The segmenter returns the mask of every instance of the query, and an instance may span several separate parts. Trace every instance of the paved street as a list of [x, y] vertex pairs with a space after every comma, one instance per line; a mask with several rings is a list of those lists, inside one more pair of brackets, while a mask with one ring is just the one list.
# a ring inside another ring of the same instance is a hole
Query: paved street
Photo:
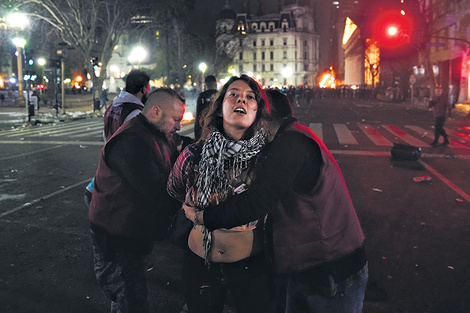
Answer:
[[[309, 105], [305, 102], [294, 109], [299, 121], [313, 129], [332, 151], [344, 175], [366, 235], [370, 267], [370, 280], [364, 308], [364, 313], [417, 313], [470, 313], [468, 277], [470, 273], [466, 256], [470, 255], [470, 170], [470, 121], [465, 117], [466, 111], [456, 111], [446, 125], [451, 141], [451, 146], [431, 148], [433, 119], [431, 113], [423, 107], [377, 101], [349, 99], [333, 100], [317, 100]], [[83, 202], [83, 189], [94, 174], [102, 144], [102, 116], [88, 111], [85, 105], [65, 109], [71, 113], [69, 117], [54, 117], [46, 123], [23, 124], [25, 115], [14, 108], [0, 108], [0, 221], [0, 300], [2, 313], [31, 312], [109, 312], [109, 303], [96, 285], [92, 270], [92, 256], [88, 231], [87, 210]], [[182, 251], [165, 242], [157, 242], [153, 257], [154, 269], [150, 273], [151, 303], [156, 312], [179, 312], [183, 304], [180, 270]], [[393, 160], [389, 157], [392, 143], [406, 143], [422, 147], [422, 158], [418, 161]], [[183, 125], [182, 134], [192, 135], [192, 123]], [[429, 176], [431, 181], [415, 183], [414, 177]], [[229, 304], [225, 312], [232, 312]], [[44, 115], [44, 119], [49, 112], [44, 108]]]

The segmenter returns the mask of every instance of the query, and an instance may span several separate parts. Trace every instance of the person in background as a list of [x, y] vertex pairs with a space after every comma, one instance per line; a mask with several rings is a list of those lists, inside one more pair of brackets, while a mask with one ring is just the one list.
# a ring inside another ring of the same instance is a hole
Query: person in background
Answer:
[[277, 90], [268, 90], [273, 120], [267, 123], [268, 133], [273, 137], [271, 142], [264, 148], [259, 158], [254, 180], [246, 192], [236, 195], [217, 205], [210, 204], [200, 214], [194, 207], [183, 205], [186, 216], [198, 225], [203, 225], [210, 231], [221, 228], [235, 227], [268, 215], [265, 234], [266, 249], [271, 258], [275, 272], [287, 276], [286, 305], [285, 313], [300, 312], [361, 313], [368, 277], [368, 268], [364, 242], [364, 235], [354, 208], [344, 179], [336, 161], [322, 141], [308, 128], [296, 122], [292, 115], [292, 109], [287, 97]]
[[[265, 92], [256, 81], [248, 76], [242, 74], [240, 77], [234, 76], [226, 83], [217, 97], [210, 105], [205, 117], [201, 139], [183, 150], [173, 168], [168, 179], [168, 193], [176, 199], [203, 209], [209, 205], [225, 201], [234, 194], [244, 192], [249, 186], [252, 179], [256, 156], [265, 145], [266, 133], [261, 127], [261, 121], [267, 106]], [[237, 313], [247, 313], [270, 312], [271, 296], [269, 285], [269, 274], [262, 246], [263, 217], [258, 217], [240, 227], [210, 231], [196, 224], [191, 230], [187, 241], [188, 247], [183, 266], [183, 278], [185, 299], [190, 313], [222, 313], [228, 290], [232, 293]]]
[[107, 109], [108, 93], [107, 89], [105, 89], [103, 88], [101, 93], [100, 96], [100, 102], [101, 102], [100, 106], [100, 110], [104, 107], [106, 111]]
[[206, 90], [200, 93], [197, 99], [196, 108], [196, 115], [194, 125], [194, 138], [196, 142], [201, 136], [202, 127], [203, 115], [204, 110], [207, 109], [214, 98], [217, 91], [217, 82], [215, 76], [211, 75], [207, 75], [205, 79], [205, 86]]
[[104, 293], [111, 301], [111, 312], [149, 312], [147, 281], [147, 268], [155, 240], [166, 238], [172, 216], [179, 210], [180, 204], [171, 198], [166, 191], [166, 185], [171, 166], [170, 156], [174, 153], [168, 139], [179, 130], [184, 110], [184, 101], [176, 92], [168, 88], [161, 88], [152, 93], [141, 113], [118, 129], [102, 149], [96, 174], [92, 198], [89, 211], [89, 216], [94, 258], [94, 271], [98, 284]]
[[433, 115], [435, 119], [434, 139], [430, 146], [435, 147], [439, 145], [439, 137], [442, 136], [444, 140], [442, 144], [444, 147], [450, 144], [447, 133], [444, 128], [444, 126], [447, 114], [450, 116], [452, 108], [448, 101], [448, 97], [441, 87], [437, 87], [435, 91], [436, 98], [431, 100], [429, 103], [429, 107], [432, 108]]
[[[120, 92], [120, 93], [114, 100], [112, 105], [107, 108], [104, 117], [104, 121], [103, 138], [105, 142], [113, 135], [122, 124], [127, 121], [136, 116], [140, 113], [149, 94], [149, 88], [150, 76], [144, 72], [139, 70], [132, 70], [126, 78], [126, 83], [125, 90]], [[87, 207], [89, 207], [91, 200], [94, 180], [93, 178], [85, 188], [84, 200]], [[101, 96], [103, 99], [104, 91], [107, 100], [107, 91], [103, 90]]]
[[126, 85], [124, 90], [120, 92], [118, 96], [114, 99], [112, 104], [106, 111], [104, 117], [104, 138], [106, 142], [118, 128], [125, 122], [139, 114], [143, 108], [146, 100], [149, 95], [149, 84], [150, 78], [148, 74], [140, 70], [133, 70], [126, 76]]

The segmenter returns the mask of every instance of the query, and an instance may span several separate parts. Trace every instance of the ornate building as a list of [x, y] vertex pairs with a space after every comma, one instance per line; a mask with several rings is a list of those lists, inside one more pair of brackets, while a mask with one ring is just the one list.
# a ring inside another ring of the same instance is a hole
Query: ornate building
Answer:
[[[310, 5], [289, 4], [280, 9], [279, 13], [263, 15], [260, 10], [256, 17], [248, 13], [236, 13], [227, 4], [220, 13], [216, 25], [217, 58], [229, 60], [229, 71], [233, 74], [245, 73], [257, 78], [262, 85], [279, 87], [286, 86], [315, 86], [319, 68], [319, 35], [315, 29], [314, 12]], [[223, 77], [227, 72], [219, 73], [219, 77]]]
[[[470, 103], [470, 59], [469, 55], [470, 51], [470, 2], [462, 0], [450, 0], [445, 2], [434, 0], [427, 0], [426, 3], [431, 23], [430, 38], [430, 42], [426, 44], [436, 78], [436, 84], [448, 89], [451, 102]], [[419, 75], [421, 67], [415, 68], [415, 74]]]

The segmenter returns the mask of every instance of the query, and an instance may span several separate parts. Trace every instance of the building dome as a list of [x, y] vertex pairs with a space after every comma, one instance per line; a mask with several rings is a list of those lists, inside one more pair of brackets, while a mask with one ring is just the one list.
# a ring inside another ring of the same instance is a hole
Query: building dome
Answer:
[[236, 12], [232, 9], [231, 8], [227, 3], [221, 11], [220, 11], [218, 15], [218, 19], [236, 19]]

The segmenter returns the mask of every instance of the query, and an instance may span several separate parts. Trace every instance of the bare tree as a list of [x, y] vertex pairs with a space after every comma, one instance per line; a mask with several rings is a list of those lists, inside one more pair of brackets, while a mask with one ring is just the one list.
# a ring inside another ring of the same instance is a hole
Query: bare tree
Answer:
[[166, 76], [166, 84], [184, 85], [186, 73], [189, 67], [187, 65], [196, 54], [201, 50], [198, 46], [197, 41], [192, 39], [199, 37], [192, 32], [191, 25], [187, 24], [189, 17], [194, 10], [195, 1], [189, 0], [175, 0], [171, 1], [163, 0], [154, 0], [154, 6], [159, 9], [155, 16], [153, 27], [161, 33], [162, 37], [157, 45], [165, 51], [157, 51], [157, 57], [164, 68], [160, 68], [155, 72], [162, 76]]
[[249, 47], [254, 37], [250, 33], [243, 29], [243, 30], [238, 29], [233, 25], [230, 27], [218, 29], [216, 36], [217, 40], [216, 41], [216, 57], [214, 61], [214, 66], [217, 72], [222, 73], [226, 71], [228, 66], [233, 63], [235, 56], [241, 52], [246, 51], [247, 46]]
[[120, 38], [126, 30], [131, 22], [131, 17], [139, 14], [143, 9], [146, 2], [139, 0], [133, 1], [131, 6], [128, 1], [122, 0], [18, 0], [19, 7], [27, 14], [32, 17], [45, 22], [52, 26], [57, 35], [69, 48], [76, 49], [83, 62], [88, 68], [90, 73], [94, 73], [90, 59], [97, 56], [102, 64], [100, 77], [97, 78], [95, 82], [96, 86], [95, 91], [100, 90], [103, 82], [106, 77], [106, 68], [113, 52], [114, 46], [118, 44]]

